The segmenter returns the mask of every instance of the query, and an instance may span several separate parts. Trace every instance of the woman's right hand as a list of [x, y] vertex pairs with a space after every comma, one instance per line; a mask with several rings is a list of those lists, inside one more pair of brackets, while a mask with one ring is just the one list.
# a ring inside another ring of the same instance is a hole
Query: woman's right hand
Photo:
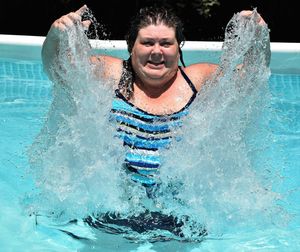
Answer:
[[87, 30], [92, 22], [90, 20], [86, 20], [82, 21], [82, 16], [88, 9], [89, 8], [85, 5], [84, 4], [81, 8], [74, 12], [71, 12], [65, 15], [54, 21], [50, 28], [48, 36], [49, 35], [55, 35], [57, 36], [62, 33], [65, 32], [75, 25], [81, 24], [83, 28]]
[[[60, 60], [66, 58], [62, 56], [66, 56], [70, 59], [68, 62], [72, 63], [74, 56], [72, 53], [72, 49], [74, 49], [76, 45], [74, 44], [72, 48], [68, 48], [69, 44], [61, 45], [62, 40], [66, 42], [69, 38], [69, 33], [74, 27], [80, 26], [84, 29], [88, 29], [92, 21], [88, 20], [82, 21], [82, 16], [89, 8], [84, 4], [81, 8], [76, 11], [65, 15], [54, 21], [49, 30], [45, 40], [42, 47], [42, 52], [41, 52], [44, 69], [50, 79], [54, 80], [59, 78], [56, 76], [66, 75], [66, 71], [62, 69], [62, 64], [61, 62], [65, 65], [67, 61], [63, 61]], [[60, 55], [60, 52], [64, 52], [66, 55]], [[76, 50], [76, 53], [80, 52], [80, 50]], [[76, 41], [77, 37], [73, 39]]]

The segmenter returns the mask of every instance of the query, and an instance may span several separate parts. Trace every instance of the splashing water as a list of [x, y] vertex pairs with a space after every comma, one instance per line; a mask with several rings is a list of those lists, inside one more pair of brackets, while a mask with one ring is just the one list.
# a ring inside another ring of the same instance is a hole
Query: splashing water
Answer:
[[109, 84], [93, 79], [95, 69], [91, 68], [89, 60], [91, 49], [89, 42], [81, 26], [74, 26], [62, 35], [60, 42], [57, 63], [51, 71], [56, 77], [53, 89], [53, 101], [47, 117], [47, 121], [29, 152], [31, 166], [31, 170], [36, 178], [37, 188], [39, 193], [33, 201], [37, 204], [33, 207], [35, 212], [50, 213], [60, 220], [81, 217], [89, 213], [100, 210], [107, 211], [113, 209], [117, 206], [121, 207], [128, 202], [121, 200], [121, 186], [123, 182], [120, 177], [119, 158], [122, 154], [119, 142], [112, 137], [113, 132], [108, 121], [108, 115], [113, 93], [109, 88]]
[[[101, 68], [95, 69], [89, 64], [89, 57], [92, 52], [91, 47], [83, 29], [79, 25], [69, 29], [62, 37], [56, 64], [52, 70], [56, 77], [53, 89], [53, 102], [43, 128], [29, 151], [31, 170], [36, 182], [35, 194], [29, 195], [31, 212], [48, 215], [59, 221], [81, 218], [93, 213], [117, 212], [126, 216], [135, 215], [147, 208], [151, 207], [164, 213], [170, 213], [186, 221], [185, 216], [191, 216], [184, 229], [185, 237], [193, 237], [195, 231], [205, 224], [210, 232], [221, 233], [229, 227], [252, 224], [260, 225], [274, 221], [273, 217], [279, 213], [276, 203], [280, 195], [272, 191], [272, 182], [270, 178], [263, 179], [264, 171], [273, 169], [270, 164], [259, 162], [260, 166], [255, 165], [252, 154], [260, 148], [269, 148], [268, 116], [269, 102], [268, 79], [270, 74], [263, 52], [269, 38], [268, 26], [259, 26], [256, 22], [257, 15], [256, 10], [250, 18], [234, 15], [227, 28], [220, 65], [220, 71], [213, 80], [205, 85], [190, 108], [190, 113], [185, 124], [178, 133], [182, 135], [182, 140], [173, 144], [172, 148], [162, 153], [163, 163], [160, 174], [161, 185], [158, 190], [156, 199], [149, 206], [143, 186], [128, 186], [128, 178], [121, 166], [124, 156], [124, 152], [121, 140], [114, 138], [115, 130], [114, 125], [108, 120], [113, 96], [112, 84], [102, 79], [95, 79], [95, 72], [101, 77]], [[236, 66], [242, 63], [244, 68], [236, 72]]]
[[[161, 178], [164, 182], [160, 194], [164, 195], [158, 200], [168, 207], [169, 211], [192, 216], [195, 221], [199, 220], [206, 225], [210, 232], [221, 233], [225, 232], [228, 227], [233, 228], [245, 227], [250, 228], [268, 224], [285, 219], [285, 215], [276, 203], [282, 196], [273, 191], [272, 187], [276, 180], [270, 174], [267, 179], [262, 175], [273, 169], [267, 162], [256, 166], [252, 156], [257, 151], [267, 150], [272, 143], [268, 125], [270, 119], [270, 95], [268, 88], [269, 69], [266, 65], [266, 58], [264, 53], [269, 37], [269, 32], [266, 26], [258, 26], [256, 21], [257, 13], [255, 9], [253, 14], [249, 19], [236, 14], [228, 23], [220, 64], [220, 71], [215, 78], [202, 89], [197, 99], [192, 105], [190, 116], [182, 129], [183, 140], [175, 145], [165, 155], [165, 163], [161, 170]], [[176, 196], [166, 198], [163, 191], [177, 191]], [[236, 71], [236, 65], [243, 64], [242, 70]]]

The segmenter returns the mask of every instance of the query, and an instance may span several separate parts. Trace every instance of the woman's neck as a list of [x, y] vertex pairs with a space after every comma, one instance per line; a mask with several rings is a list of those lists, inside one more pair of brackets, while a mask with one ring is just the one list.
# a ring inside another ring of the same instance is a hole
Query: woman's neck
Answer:
[[163, 82], [160, 82], [163, 80], [149, 80], [145, 79], [143, 80], [137, 76], [136, 77], [134, 84], [134, 90], [138, 93], [144, 93], [144, 95], [152, 99], [155, 99], [160, 97], [164, 94], [171, 88], [175, 81], [177, 76], [177, 72], [174, 76], [167, 80]]

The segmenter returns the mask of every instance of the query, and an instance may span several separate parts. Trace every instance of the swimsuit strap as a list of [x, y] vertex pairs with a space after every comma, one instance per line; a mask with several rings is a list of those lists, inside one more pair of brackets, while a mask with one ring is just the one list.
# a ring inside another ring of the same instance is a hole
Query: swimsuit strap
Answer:
[[179, 68], [181, 72], [182, 75], [190, 87], [194, 93], [195, 94], [198, 92], [194, 85], [187, 75], [186, 74], [182, 68], [182, 67], [179, 66]]

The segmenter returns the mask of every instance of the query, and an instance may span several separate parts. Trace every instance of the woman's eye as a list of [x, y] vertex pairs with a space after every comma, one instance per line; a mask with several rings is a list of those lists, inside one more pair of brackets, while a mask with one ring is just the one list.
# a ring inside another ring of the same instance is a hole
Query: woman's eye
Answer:
[[171, 43], [169, 42], [165, 42], [161, 43], [161, 46], [166, 47], [172, 46], [171, 45]]
[[153, 43], [149, 41], [146, 41], [141, 43], [144, 45], [147, 46], [152, 46], [153, 44]]

